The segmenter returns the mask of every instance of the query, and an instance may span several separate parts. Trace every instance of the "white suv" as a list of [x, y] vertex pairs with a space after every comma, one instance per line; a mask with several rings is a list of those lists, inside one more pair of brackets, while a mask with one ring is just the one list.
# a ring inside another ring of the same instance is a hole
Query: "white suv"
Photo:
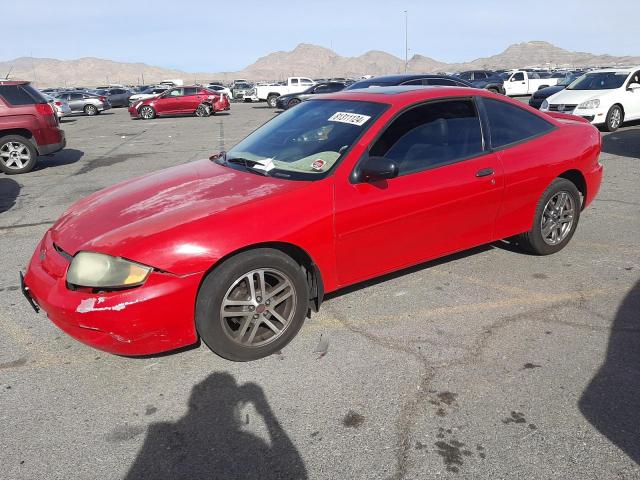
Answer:
[[640, 66], [631, 68], [615, 68], [598, 70], [589, 72], [575, 80], [565, 89], [551, 96], [544, 101], [541, 107], [542, 111], [567, 113], [579, 116], [589, 120], [592, 124], [601, 126], [608, 131], [615, 131], [623, 122], [640, 119]]

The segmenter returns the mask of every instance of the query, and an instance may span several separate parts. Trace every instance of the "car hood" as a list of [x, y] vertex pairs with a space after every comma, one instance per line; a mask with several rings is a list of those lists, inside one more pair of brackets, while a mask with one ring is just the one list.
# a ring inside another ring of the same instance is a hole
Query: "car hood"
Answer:
[[560, 104], [558, 103], [567, 104], [579, 104], [585, 101], [598, 98], [601, 99], [606, 96], [615, 91], [616, 90], [570, 90], [564, 89], [548, 98], [549, 103]]
[[164, 252], [154, 252], [152, 245], [161, 245], [157, 248], [167, 248], [168, 240], [174, 247], [178, 240], [185, 237], [184, 228], [188, 224], [212, 217], [240, 206], [304, 187], [310, 182], [292, 181], [263, 176], [219, 165], [209, 160], [203, 160], [174, 167], [124, 182], [95, 193], [71, 206], [53, 226], [51, 232], [53, 242], [66, 253], [74, 256], [78, 251], [87, 250], [123, 257], [163, 269], [160, 258]]

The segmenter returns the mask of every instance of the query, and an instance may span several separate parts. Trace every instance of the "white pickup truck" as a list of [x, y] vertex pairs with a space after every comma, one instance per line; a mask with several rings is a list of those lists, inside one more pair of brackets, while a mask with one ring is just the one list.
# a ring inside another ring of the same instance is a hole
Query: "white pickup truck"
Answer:
[[289, 77], [286, 83], [281, 84], [263, 85], [256, 85], [251, 95], [245, 95], [245, 99], [250, 98], [253, 100], [262, 101], [266, 100], [270, 107], [275, 108], [277, 98], [282, 95], [302, 92], [315, 84], [314, 80], [304, 77]]
[[538, 73], [518, 70], [516, 71], [507, 72], [500, 74], [504, 81], [504, 87], [506, 95], [508, 96], [531, 95], [541, 88], [556, 85], [559, 79], [557, 78], [541, 78]]

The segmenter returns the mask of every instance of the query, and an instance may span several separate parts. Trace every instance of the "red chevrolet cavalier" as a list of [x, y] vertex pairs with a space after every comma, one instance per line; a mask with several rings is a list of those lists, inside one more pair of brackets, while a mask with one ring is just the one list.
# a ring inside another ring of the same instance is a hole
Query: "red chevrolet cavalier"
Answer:
[[97, 348], [123, 355], [151, 354], [189, 345], [201, 339], [216, 353], [231, 360], [253, 360], [280, 350], [296, 335], [309, 311], [318, 309], [325, 293], [411, 265], [518, 234], [522, 246], [540, 256], [557, 252], [569, 242], [577, 227], [580, 213], [597, 195], [604, 167], [599, 163], [600, 137], [596, 129], [579, 118], [561, 114], [546, 115], [510, 99], [481, 90], [449, 87], [391, 87], [334, 94], [304, 102], [268, 122], [226, 153], [129, 180], [96, 193], [73, 205], [47, 232], [34, 253], [23, 282], [23, 290], [32, 304], [45, 310], [52, 321], [71, 336]]
[[200, 117], [206, 117], [216, 113], [217, 111], [230, 110], [230, 105], [229, 100], [226, 95], [211, 91], [205, 88], [198, 86], [182, 86], [169, 89], [157, 96], [147, 99], [138, 101], [130, 105], [128, 110], [132, 118], [152, 119], [158, 116], [173, 115], [194, 115]]

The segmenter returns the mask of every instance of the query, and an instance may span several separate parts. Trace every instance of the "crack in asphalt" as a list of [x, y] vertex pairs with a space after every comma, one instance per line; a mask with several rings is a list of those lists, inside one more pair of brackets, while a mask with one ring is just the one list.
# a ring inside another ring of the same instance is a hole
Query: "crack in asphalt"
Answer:
[[45, 225], [50, 225], [56, 222], [54, 221], [56, 220], [47, 220], [45, 221], [32, 223], [18, 224], [14, 224], [7, 226], [0, 226], [0, 231], [10, 231], [12, 230], [24, 228]]
[[[404, 404], [396, 421], [398, 436], [396, 443], [396, 470], [389, 480], [401, 480], [406, 477], [409, 465], [409, 454], [411, 450], [410, 436], [412, 428], [415, 424], [416, 413], [424, 402], [428, 401], [429, 397], [430, 385], [439, 370], [466, 365], [481, 356], [496, 332], [508, 326], [525, 320], [530, 321], [532, 317], [538, 317], [550, 312], [556, 312], [559, 307], [571, 306], [581, 308], [585, 299], [582, 295], [577, 299], [559, 301], [543, 307], [511, 315], [495, 321], [484, 327], [472, 344], [465, 348], [466, 352], [458, 359], [441, 363], [431, 363], [419, 352], [411, 348], [412, 341], [400, 341], [377, 335], [370, 332], [349, 322], [345, 317], [330, 306], [325, 305], [325, 310], [350, 332], [363, 337], [372, 344], [394, 351], [409, 355], [417, 360], [421, 364], [416, 391]], [[590, 326], [568, 322], [558, 319], [543, 319], [542, 323], [561, 324], [577, 328]], [[611, 327], [595, 327], [595, 329], [605, 331], [613, 331]], [[617, 329], [636, 333], [640, 333], [638, 329]]]

